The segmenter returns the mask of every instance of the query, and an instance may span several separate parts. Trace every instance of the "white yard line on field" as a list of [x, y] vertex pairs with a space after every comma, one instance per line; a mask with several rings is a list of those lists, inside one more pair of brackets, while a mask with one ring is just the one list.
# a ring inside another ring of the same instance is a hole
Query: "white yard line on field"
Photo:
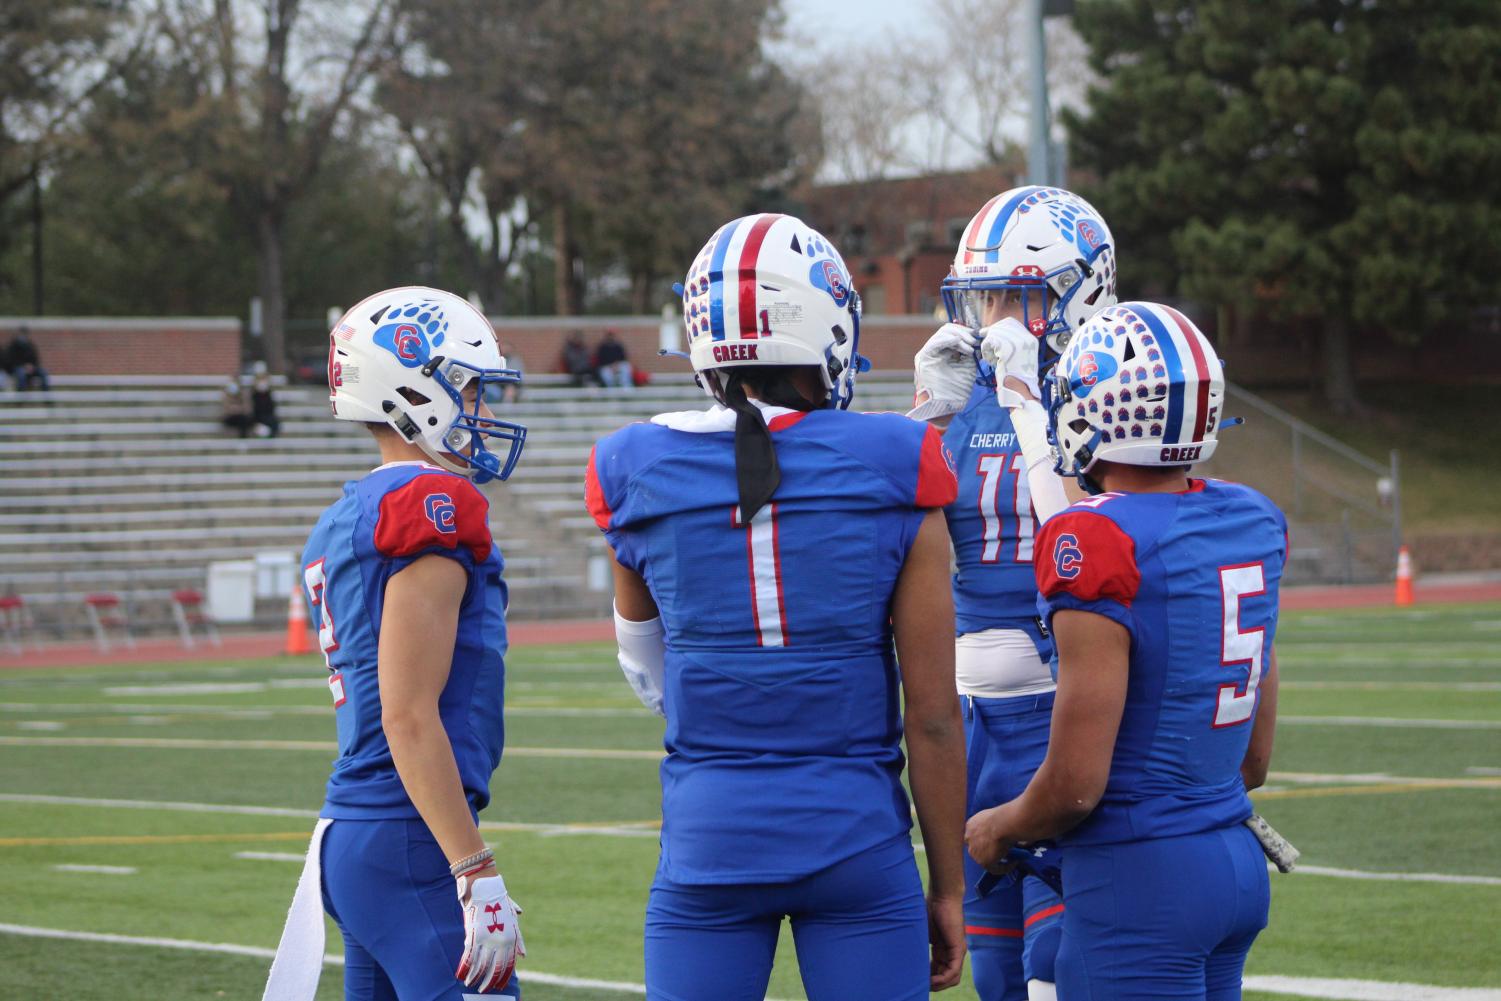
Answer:
[[269, 691], [269, 685], [264, 682], [200, 682], [198, 683], [170, 683], [147, 685], [115, 686], [106, 687], [101, 691], [108, 696], [156, 695], [161, 696], [207, 694], [236, 694], [259, 693]]
[[[1489, 988], [1454, 988], [1364, 980], [1269, 976], [1245, 977], [1244, 988], [1270, 993], [1298, 995], [1338, 1001], [1501, 1001], [1501, 990]], [[175, 939], [73, 931], [0, 923], [0, 933], [20, 936], [228, 954], [268, 960], [274, 956], [274, 949], [222, 943], [212, 943]], [[645, 993], [644, 984], [564, 976], [532, 970], [524, 966], [518, 971], [522, 984], [531, 983], [641, 995]], [[332, 954], [325, 956], [326, 964], [343, 965], [343, 956]]]
[[[1300, 874], [1369, 881], [1417, 882], [1491, 886], [1501, 886], [1501, 877], [1432, 873], [1378, 872], [1308, 865], [1299, 862], [1292, 871], [1295, 875]], [[1269, 865], [1269, 872], [1275, 868]]]
[[1463, 720], [1385, 717], [1284, 715], [1279, 715], [1276, 721], [1280, 724], [1349, 726], [1478, 730], [1501, 729], [1501, 720]]
[[137, 867], [122, 866], [81, 864], [56, 864], [50, 867], [59, 872], [115, 875], [132, 875], [138, 872]]
[[[96, 809], [140, 809], [153, 811], [288, 817], [317, 819], [319, 810], [247, 805], [73, 797], [38, 794], [0, 793], [0, 802], [66, 806]], [[640, 821], [616, 821], [593, 823], [536, 823], [481, 820], [480, 830], [536, 833], [545, 835], [564, 834], [639, 837], [646, 833], [654, 837], [661, 821], [655, 819]]]
[[1366, 980], [1272, 976], [1246, 976], [1242, 982], [1245, 990], [1344, 1001], [1501, 1001], [1501, 989], [1487, 988], [1457, 988]]
[[287, 862], [302, 864], [306, 861], [306, 856], [302, 854], [271, 852], [242, 851], [234, 853], [233, 858], [245, 860]]

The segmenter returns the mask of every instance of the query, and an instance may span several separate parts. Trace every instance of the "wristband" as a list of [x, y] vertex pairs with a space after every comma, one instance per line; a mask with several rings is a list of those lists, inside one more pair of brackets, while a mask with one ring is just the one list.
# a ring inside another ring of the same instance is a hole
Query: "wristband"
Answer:
[[494, 853], [492, 849], [487, 847], [450, 865], [450, 873], [456, 878], [468, 875], [493, 863], [494, 859]]

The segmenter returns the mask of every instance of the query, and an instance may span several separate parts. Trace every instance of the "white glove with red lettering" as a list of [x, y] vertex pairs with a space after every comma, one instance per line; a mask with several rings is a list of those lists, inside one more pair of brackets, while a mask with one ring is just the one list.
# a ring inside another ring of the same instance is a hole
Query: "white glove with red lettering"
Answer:
[[481, 992], [497, 990], [505, 986], [513, 975], [517, 958], [526, 954], [517, 916], [522, 910], [509, 897], [503, 878], [498, 875], [470, 880], [467, 876], [458, 877], [457, 888], [465, 922], [465, 946], [456, 974], [457, 979]]
[[1014, 317], [1008, 317], [980, 331], [982, 339], [980, 345], [981, 356], [995, 371], [998, 401], [1003, 408], [1012, 409], [1020, 406], [1025, 399], [1021, 394], [1004, 386], [1005, 377], [1013, 377], [1025, 384], [1034, 398], [1040, 397], [1038, 381], [1039, 339]]
[[919, 420], [930, 420], [950, 415], [963, 409], [974, 387], [977, 371], [973, 353], [979, 341], [976, 332], [959, 324], [947, 323], [931, 336], [914, 357], [915, 387], [914, 407], [906, 416]]

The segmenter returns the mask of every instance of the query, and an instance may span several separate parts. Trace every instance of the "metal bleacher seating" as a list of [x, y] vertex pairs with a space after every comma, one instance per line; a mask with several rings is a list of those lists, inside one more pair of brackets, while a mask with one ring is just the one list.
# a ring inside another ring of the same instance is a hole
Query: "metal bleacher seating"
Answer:
[[[223, 430], [218, 421], [221, 378], [209, 376], [59, 376], [50, 392], [0, 392], [0, 594], [20, 594], [33, 621], [32, 636], [77, 638], [91, 634], [88, 596], [113, 593], [133, 631], [181, 629], [173, 593], [204, 590], [207, 565], [212, 561], [246, 559], [267, 551], [298, 553], [317, 514], [338, 496], [342, 483], [363, 474], [377, 460], [373, 444], [361, 427], [329, 419], [325, 389], [312, 386], [282, 386], [275, 390], [283, 429], [277, 439], [239, 438]], [[590, 447], [602, 434], [660, 412], [706, 406], [704, 396], [687, 375], [662, 377], [635, 389], [576, 389], [554, 376], [529, 376], [521, 400], [495, 408], [530, 427], [524, 458], [509, 482], [485, 487], [492, 504], [491, 527], [506, 558], [513, 619], [562, 618], [608, 614], [608, 590], [590, 590], [590, 563], [603, 552], [599, 534], [583, 507], [583, 471]], [[898, 410], [910, 405], [911, 373], [871, 373], [862, 378], [856, 405], [865, 410]], [[285, 596], [257, 607], [263, 625], [276, 624], [285, 613]]]

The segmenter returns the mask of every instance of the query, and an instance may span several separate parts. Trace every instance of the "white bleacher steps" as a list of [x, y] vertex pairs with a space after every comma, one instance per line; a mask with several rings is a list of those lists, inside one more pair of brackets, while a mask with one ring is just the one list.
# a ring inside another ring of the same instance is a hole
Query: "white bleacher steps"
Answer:
[[[362, 427], [330, 419], [323, 387], [277, 385], [276, 394], [282, 434], [274, 439], [239, 438], [219, 425], [222, 377], [56, 377], [52, 393], [0, 393], [0, 593], [20, 592], [37, 611], [43, 634], [78, 637], [82, 596], [100, 590], [115, 591], [146, 618], [164, 622], [167, 597], [178, 587], [202, 588], [208, 562], [251, 558], [263, 551], [299, 552], [319, 511], [339, 497], [344, 482], [361, 475], [379, 461], [374, 444]], [[670, 376], [633, 390], [574, 389], [558, 376], [528, 376], [521, 401], [495, 406], [498, 415], [529, 425], [527, 449], [511, 481], [482, 488], [492, 502], [492, 526], [506, 561], [513, 620], [607, 615], [610, 594], [586, 589], [588, 563], [602, 552], [602, 539], [583, 505], [584, 464], [595, 440], [626, 424], [666, 411], [704, 408], [709, 401], [687, 376]], [[867, 410], [901, 410], [910, 404], [910, 374], [871, 374], [862, 379], [858, 405]], [[285, 615], [285, 597], [261, 604], [268, 625]]]

